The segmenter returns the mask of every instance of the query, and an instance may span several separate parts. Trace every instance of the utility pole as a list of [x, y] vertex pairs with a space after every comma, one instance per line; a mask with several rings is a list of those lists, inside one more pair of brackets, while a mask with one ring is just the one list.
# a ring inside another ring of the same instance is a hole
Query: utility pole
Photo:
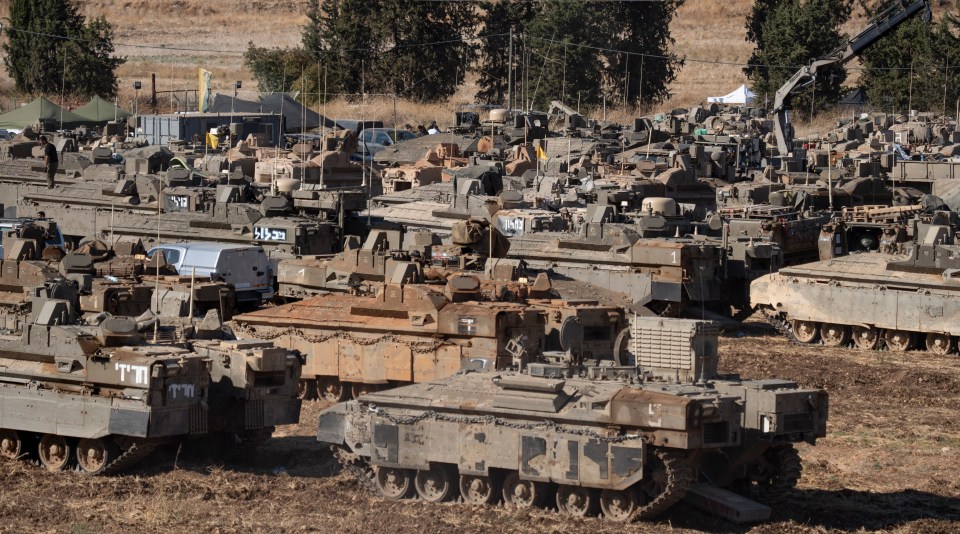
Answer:
[[513, 82], [513, 65], [514, 43], [514, 37], [512, 28], [511, 27], [509, 38], [508, 67], [508, 109], [512, 112], [514, 105]]

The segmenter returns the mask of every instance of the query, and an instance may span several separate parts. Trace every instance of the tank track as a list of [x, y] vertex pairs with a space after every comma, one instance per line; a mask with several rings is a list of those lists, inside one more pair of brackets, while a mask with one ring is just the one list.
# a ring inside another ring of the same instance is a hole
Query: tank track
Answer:
[[790, 322], [784, 318], [771, 314], [768, 310], [761, 308], [760, 310], [766, 321], [789, 340], [792, 344], [803, 345], [794, 335]]
[[802, 463], [798, 452], [792, 444], [784, 444], [772, 447], [767, 453], [773, 455], [773, 472], [766, 479], [759, 482], [754, 488], [754, 497], [763, 503], [772, 504], [782, 501], [793, 488], [797, 485], [802, 473]]
[[374, 494], [379, 495], [380, 493], [375, 481], [375, 474], [373, 470], [359, 455], [350, 452], [342, 447], [334, 445], [331, 448], [332, 453], [344, 470], [354, 475], [358, 480], [362, 488]]
[[693, 467], [682, 454], [668, 451], [657, 451], [653, 453], [659, 458], [663, 465], [666, 475], [667, 482], [664, 490], [651, 501], [638, 509], [635, 519], [649, 519], [660, 515], [668, 510], [684, 498], [688, 489], [696, 478], [696, 473]]
[[130, 444], [110, 465], [106, 467], [102, 473], [104, 475], [111, 475], [119, 473], [132, 466], [138, 463], [153, 452], [158, 443], [148, 441], [134, 440]]

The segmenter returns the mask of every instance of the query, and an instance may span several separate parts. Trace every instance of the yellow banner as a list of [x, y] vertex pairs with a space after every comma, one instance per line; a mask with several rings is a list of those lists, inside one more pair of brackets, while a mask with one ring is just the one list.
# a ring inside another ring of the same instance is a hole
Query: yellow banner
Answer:
[[211, 85], [212, 73], [203, 68], [199, 68], [198, 76], [199, 80], [198, 87], [198, 96], [199, 112], [204, 113], [208, 111], [209, 107], [209, 101], [211, 97]]

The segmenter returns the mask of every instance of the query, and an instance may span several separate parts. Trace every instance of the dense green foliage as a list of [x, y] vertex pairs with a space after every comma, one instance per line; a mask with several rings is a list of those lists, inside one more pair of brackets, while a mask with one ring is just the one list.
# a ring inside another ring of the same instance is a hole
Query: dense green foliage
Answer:
[[[491, 35], [508, 32], [512, 24], [516, 36], [515, 58], [518, 104], [545, 109], [553, 99], [571, 106], [597, 106], [605, 99], [611, 103], [635, 105], [661, 101], [669, 96], [668, 86], [675, 78], [683, 60], [670, 54], [668, 50], [672, 42], [669, 25], [682, 0], [670, 0], [662, 2], [595, 2], [584, 0], [570, 0], [562, 2], [528, 2], [524, 0], [506, 0], [491, 5], [486, 12], [485, 33]], [[507, 58], [506, 38], [487, 38], [479, 65], [478, 98], [494, 103], [505, 103], [503, 93], [507, 78], [507, 69], [498, 67]]]
[[[852, 0], [757, 0], [746, 24], [747, 40], [755, 45], [754, 51], [744, 71], [752, 83], [752, 88], [760, 100], [772, 103], [776, 92], [801, 66], [809, 64], [812, 60], [828, 54], [844, 43], [846, 38], [839, 29], [851, 14]], [[792, 103], [796, 113], [809, 115], [813, 95], [816, 100], [813, 107], [820, 109], [836, 103], [841, 94], [841, 85], [846, 78], [846, 70], [841, 66], [833, 66], [819, 71], [816, 81], [810, 88], [795, 95]]]
[[[425, 2], [414, 0], [382, 0], [375, 2], [352, 0], [334, 0], [322, 2], [311, 0], [308, 9], [308, 24], [304, 27], [302, 43], [305, 51], [321, 64], [326, 72], [328, 93], [386, 93], [422, 101], [434, 101], [451, 96], [463, 81], [468, 67], [475, 57], [476, 43], [469, 39], [475, 35], [477, 16], [472, 2]], [[318, 74], [315, 69], [309, 76], [309, 83], [317, 83]]]
[[27, 94], [58, 94], [63, 90], [66, 94], [78, 97], [89, 97], [96, 95], [111, 97], [117, 93], [116, 69], [126, 60], [114, 55], [112, 26], [102, 16], [87, 22], [70, 0], [12, 0], [10, 8], [10, 15], [5, 24], [6, 42], [3, 46], [5, 66], [19, 92]]
[[870, 103], [879, 110], [904, 113], [910, 108], [922, 110], [952, 110], [960, 93], [960, 20], [947, 13], [938, 23], [932, 24], [916, 17], [866, 50], [862, 57], [865, 70], [859, 81], [865, 89]]

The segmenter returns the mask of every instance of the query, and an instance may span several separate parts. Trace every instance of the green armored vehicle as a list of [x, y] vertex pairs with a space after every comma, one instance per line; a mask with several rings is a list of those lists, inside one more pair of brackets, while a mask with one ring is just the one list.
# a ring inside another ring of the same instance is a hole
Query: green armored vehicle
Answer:
[[770, 510], [726, 489], [746, 489], [751, 497], [775, 499], [798, 482], [800, 463], [792, 444], [825, 436], [828, 400], [824, 390], [799, 388], [795, 383], [779, 380], [743, 381], [735, 377], [718, 377], [716, 351], [718, 324], [640, 317], [631, 328], [635, 341], [616, 362], [586, 362], [567, 354], [544, 353], [543, 361], [528, 364], [522, 371], [464, 372], [439, 380], [368, 394], [325, 410], [319, 417], [318, 441], [333, 444], [338, 458], [387, 498], [398, 499], [416, 495], [429, 502], [448, 500], [459, 493], [467, 503], [490, 504], [500, 501], [519, 507], [541, 506], [554, 491], [557, 509], [577, 517], [601, 512], [609, 520], [624, 522], [658, 516], [686, 497], [693, 504], [736, 520], [764, 520]]

